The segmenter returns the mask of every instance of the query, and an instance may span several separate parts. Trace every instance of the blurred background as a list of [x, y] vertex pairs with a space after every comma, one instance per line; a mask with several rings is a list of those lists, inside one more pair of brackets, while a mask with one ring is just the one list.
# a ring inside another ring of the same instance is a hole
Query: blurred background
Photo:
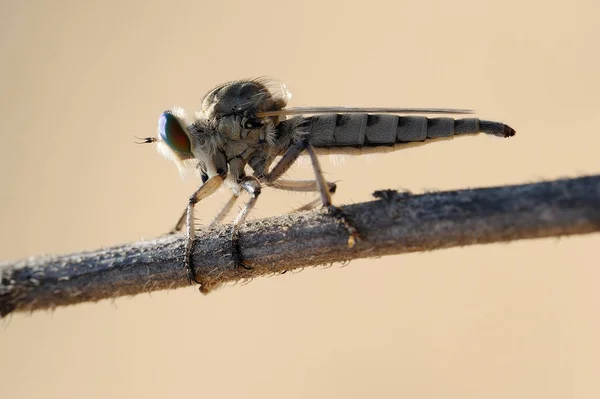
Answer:
[[[330, 180], [338, 181], [337, 204], [369, 200], [374, 189], [395, 188], [416, 192], [511, 184], [599, 173], [600, 71], [598, 5], [595, 1], [548, 2], [544, 1], [309, 1], [289, 3], [278, 1], [103, 1], [2, 1], [0, 5], [0, 135], [0, 259], [8, 260], [48, 253], [67, 253], [156, 237], [172, 227], [200, 179], [193, 175], [182, 181], [174, 165], [161, 158], [151, 146], [136, 146], [134, 136], [154, 136], [159, 113], [177, 103], [193, 115], [204, 92], [225, 81], [267, 75], [283, 80], [293, 94], [290, 106], [324, 105], [473, 108], [483, 118], [506, 122], [518, 131], [510, 141], [479, 135], [372, 157], [348, 157], [340, 166], [325, 157], [322, 164]], [[354, 261], [345, 267], [315, 268], [226, 287], [204, 297], [193, 287], [12, 316], [0, 322], [0, 384], [4, 398], [154, 398], [179, 397], [310, 398], [412, 397], [417, 398], [592, 398], [600, 396], [600, 298], [597, 235], [526, 241]], [[251, 217], [262, 218], [288, 211], [314, 198], [266, 189]], [[197, 217], [208, 222], [229, 197], [222, 191], [199, 205]], [[310, 177], [310, 169], [295, 167], [289, 177]]]

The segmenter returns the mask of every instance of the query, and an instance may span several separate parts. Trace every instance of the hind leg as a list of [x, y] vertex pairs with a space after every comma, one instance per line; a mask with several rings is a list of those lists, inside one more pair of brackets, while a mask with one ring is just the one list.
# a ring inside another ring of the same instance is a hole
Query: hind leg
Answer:
[[331, 199], [330, 185], [325, 179], [316, 154], [313, 147], [306, 141], [302, 141], [296, 143], [288, 149], [281, 159], [265, 177], [261, 181], [266, 185], [273, 185], [291, 166], [305, 149], [310, 156], [311, 162], [315, 176], [316, 191], [320, 192], [321, 202], [322, 206], [327, 208], [331, 214], [343, 224], [349, 234], [348, 243], [348, 247], [353, 247], [360, 238], [358, 231], [353, 225], [346, 214], [339, 208], [333, 205]]
[[[302, 180], [287, 180], [279, 179], [270, 184], [271, 187], [281, 190], [299, 192], [318, 192], [319, 190], [316, 181], [312, 180], [308, 181]], [[288, 213], [293, 213], [312, 209], [318, 205], [321, 201], [320, 199], [316, 199], [307, 204], [293, 210]], [[328, 188], [331, 195], [335, 193], [337, 186], [334, 182], [327, 182]]]

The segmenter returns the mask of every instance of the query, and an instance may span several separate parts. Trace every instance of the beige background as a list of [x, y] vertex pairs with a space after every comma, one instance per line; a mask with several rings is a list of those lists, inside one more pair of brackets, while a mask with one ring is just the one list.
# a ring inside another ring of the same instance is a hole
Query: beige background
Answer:
[[[270, 1], [182, 2], [2, 1], [0, 12], [0, 124], [0, 258], [13, 259], [45, 253], [65, 253], [154, 237], [170, 229], [200, 179], [181, 180], [174, 166], [161, 158], [151, 146], [135, 146], [133, 136], [154, 136], [159, 113], [177, 103], [192, 113], [206, 90], [226, 80], [267, 75], [285, 80], [293, 95], [291, 105], [455, 107], [476, 109], [481, 117], [507, 122], [519, 132], [511, 141], [485, 137], [459, 139], [370, 158], [349, 158], [338, 168], [325, 157], [323, 165], [330, 179], [339, 180], [337, 204], [367, 200], [374, 189], [399, 188], [415, 191], [501, 185], [600, 172], [599, 7], [597, 1], [442, 1], [294, 2]], [[189, 288], [11, 317], [0, 323], [0, 384], [3, 398], [164, 398], [168, 397], [295, 398], [591, 398], [600, 396], [600, 301], [597, 235], [473, 247], [352, 262], [349, 266], [312, 269], [223, 288], [206, 297]], [[313, 198], [265, 190], [253, 218], [276, 215]], [[207, 222], [228, 196], [223, 191], [199, 205], [199, 216]], [[296, 167], [290, 176], [308, 176], [310, 172]]]

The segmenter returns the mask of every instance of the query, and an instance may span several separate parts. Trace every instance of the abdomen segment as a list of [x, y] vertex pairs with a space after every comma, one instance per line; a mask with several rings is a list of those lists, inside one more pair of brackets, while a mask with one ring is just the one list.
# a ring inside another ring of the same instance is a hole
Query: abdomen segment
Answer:
[[446, 117], [429, 118], [420, 116], [402, 116], [387, 114], [324, 114], [306, 118], [306, 125], [309, 141], [314, 147], [321, 148], [344, 147], [365, 147], [390, 146], [402, 143], [418, 142], [430, 139], [449, 137], [458, 135], [484, 133], [502, 137], [509, 137], [514, 135], [515, 131], [504, 123], [481, 120], [476, 118], [455, 119]]

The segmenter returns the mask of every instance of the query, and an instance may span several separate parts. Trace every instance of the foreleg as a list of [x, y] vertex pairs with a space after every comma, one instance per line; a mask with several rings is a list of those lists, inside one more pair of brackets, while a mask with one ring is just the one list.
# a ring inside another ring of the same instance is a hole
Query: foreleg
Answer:
[[195, 236], [195, 230], [194, 207], [198, 202], [214, 193], [219, 188], [223, 182], [223, 179], [219, 174], [210, 178], [190, 196], [186, 210], [178, 222], [175, 228], [176, 231], [181, 230], [180, 224], [182, 225], [184, 219], [186, 223], [186, 239], [184, 265], [188, 271], [190, 280], [200, 284], [200, 283], [196, 278], [196, 274], [191, 265], [191, 260], [192, 248]]

